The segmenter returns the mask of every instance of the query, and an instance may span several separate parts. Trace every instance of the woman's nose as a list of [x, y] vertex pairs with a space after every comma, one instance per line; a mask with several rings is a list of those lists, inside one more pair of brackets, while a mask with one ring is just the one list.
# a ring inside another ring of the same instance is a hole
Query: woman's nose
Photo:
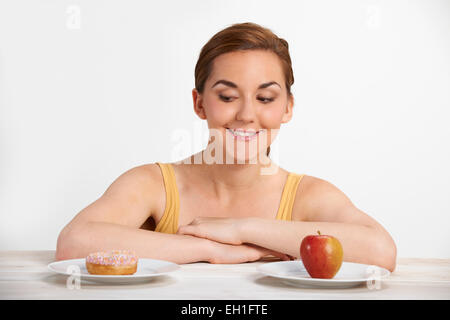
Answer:
[[242, 99], [242, 101], [239, 105], [239, 108], [236, 115], [236, 119], [245, 122], [250, 122], [254, 121], [256, 117], [255, 106], [254, 102], [249, 98], [245, 99]]

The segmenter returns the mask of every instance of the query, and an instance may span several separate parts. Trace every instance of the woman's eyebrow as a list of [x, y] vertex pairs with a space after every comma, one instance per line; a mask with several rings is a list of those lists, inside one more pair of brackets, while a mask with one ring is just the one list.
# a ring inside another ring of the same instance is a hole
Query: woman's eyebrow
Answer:
[[[219, 84], [223, 84], [230, 87], [235, 88], [239, 87], [234, 83], [230, 81], [221, 79], [214, 83], [214, 85], [210, 88], [212, 88]], [[259, 86], [258, 89], [263, 89], [268, 87], [272, 85], [278, 85], [281, 89], [281, 87], [278, 83], [274, 81], [269, 81], [271, 82], [264, 83]]]

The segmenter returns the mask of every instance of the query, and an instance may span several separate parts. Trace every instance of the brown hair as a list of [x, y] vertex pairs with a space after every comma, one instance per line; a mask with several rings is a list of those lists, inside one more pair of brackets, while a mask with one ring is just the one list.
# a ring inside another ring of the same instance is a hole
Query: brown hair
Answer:
[[[203, 47], [200, 53], [195, 69], [195, 88], [202, 95], [205, 83], [211, 73], [214, 59], [218, 56], [225, 53], [241, 50], [269, 50], [276, 54], [280, 59], [285, 79], [286, 88], [288, 95], [292, 95], [290, 88], [294, 82], [294, 78], [290, 56], [288, 42], [274, 34], [271, 30], [254, 23], [242, 23], [234, 24], [216, 33]], [[267, 157], [270, 152], [270, 145], [267, 150]]]

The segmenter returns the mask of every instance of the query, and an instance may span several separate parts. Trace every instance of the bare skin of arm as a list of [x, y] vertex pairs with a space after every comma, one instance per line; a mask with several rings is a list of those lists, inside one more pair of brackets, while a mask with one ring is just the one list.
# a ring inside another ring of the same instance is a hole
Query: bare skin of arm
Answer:
[[157, 203], [154, 195], [161, 196], [160, 182], [161, 178], [159, 167], [155, 164], [151, 166], [140, 166], [129, 170], [116, 179], [101, 197], [78, 213], [63, 229], [59, 235], [57, 242], [56, 260], [83, 258], [92, 252], [116, 249], [134, 250], [139, 257], [166, 260], [181, 264], [201, 261], [227, 263], [239, 263], [257, 260], [270, 254], [286, 260], [288, 256], [254, 245], [233, 245], [221, 243], [188, 235], [168, 234], [146, 230], [139, 228], [154, 214]]

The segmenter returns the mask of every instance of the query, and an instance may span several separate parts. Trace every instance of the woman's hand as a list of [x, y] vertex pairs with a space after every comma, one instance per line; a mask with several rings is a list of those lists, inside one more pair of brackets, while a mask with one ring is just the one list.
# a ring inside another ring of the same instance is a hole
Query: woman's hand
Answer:
[[226, 244], [239, 245], [243, 244], [241, 235], [242, 233], [242, 226], [245, 219], [239, 219], [216, 217], [197, 217], [190, 223], [188, 225], [180, 226], [177, 232], [177, 234], [191, 235], [197, 237], [203, 238]]
[[275, 256], [282, 260], [292, 260], [295, 258], [286, 254], [248, 243], [244, 244], [241, 237], [243, 230], [245, 219], [239, 219], [216, 217], [197, 217], [190, 224], [179, 227], [177, 234], [189, 235], [210, 240], [209, 247], [208, 262], [212, 263], [225, 264], [242, 263], [256, 261], [267, 256]]
[[234, 264], [250, 262], [256, 261], [264, 257], [269, 256], [274, 256], [286, 261], [295, 259], [294, 258], [286, 254], [278, 252], [261, 247], [251, 244], [247, 244], [235, 245], [225, 244], [218, 242], [210, 241], [210, 248], [208, 262], [215, 264]]

